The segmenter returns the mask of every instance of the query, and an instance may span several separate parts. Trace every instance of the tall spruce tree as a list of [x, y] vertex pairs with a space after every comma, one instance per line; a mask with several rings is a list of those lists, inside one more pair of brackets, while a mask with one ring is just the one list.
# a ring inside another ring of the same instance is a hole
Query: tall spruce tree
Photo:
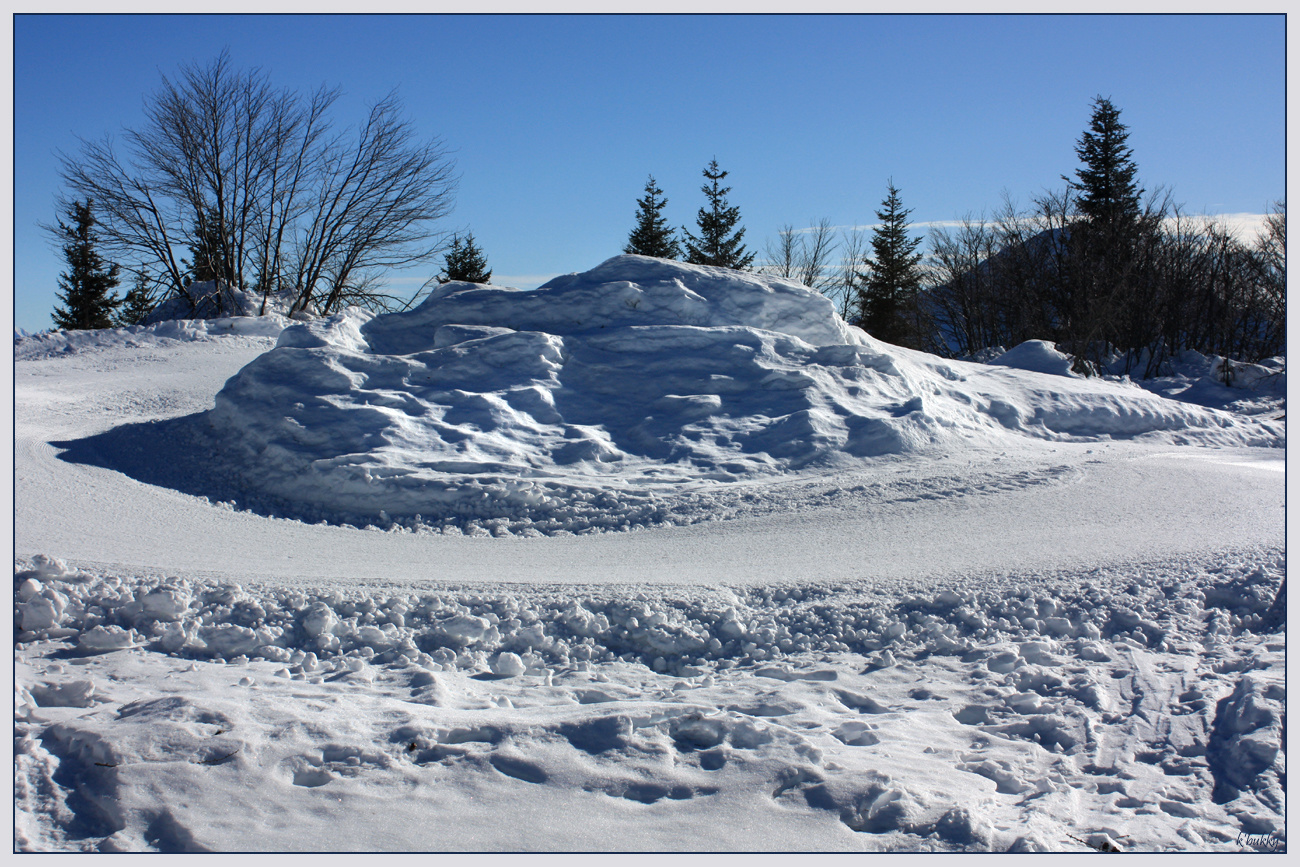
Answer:
[[52, 319], [57, 328], [68, 330], [98, 329], [113, 327], [112, 314], [121, 302], [112, 290], [120, 284], [119, 266], [105, 261], [97, 251], [92, 199], [84, 202], [72, 201], [65, 215], [71, 220], [71, 225], [60, 219], [52, 230], [63, 242], [62, 250], [69, 267], [60, 277], [58, 299], [66, 306], [54, 308]]
[[867, 272], [858, 274], [859, 294], [859, 324], [874, 337], [898, 345], [915, 345], [916, 337], [910, 315], [921, 287], [920, 254], [915, 252], [922, 239], [909, 237], [907, 218], [912, 211], [902, 207], [899, 191], [890, 178], [887, 195], [876, 215], [881, 222], [873, 229], [871, 245], [874, 256], [866, 260]]
[[1074, 207], [1079, 218], [1070, 225], [1067, 242], [1068, 258], [1058, 279], [1061, 287], [1057, 317], [1057, 342], [1075, 358], [1075, 370], [1089, 374], [1101, 365], [1113, 350], [1138, 351], [1157, 337], [1152, 306], [1157, 302], [1150, 289], [1152, 275], [1145, 273], [1141, 248], [1155, 249], [1158, 245], [1159, 220], [1143, 212], [1136, 165], [1127, 144], [1128, 128], [1119, 121], [1120, 112], [1107, 98], [1095, 97], [1089, 127], [1076, 143], [1076, 153], [1082, 164], [1076, 171], [1077, 181], [1064, 178], [1075, 195]]
[[469, 232], [463, 240], [457, 235], [453, 237], [452, 247], [445, 255], [444, 270], [436, 278], [439, 283], [458, 281], [485, 284], [489, 283], [492, 272], [487, 269], [487, 261], [483, 252], [475, 243], [473, 235]]
[[1093, 223], [1114, 229], [1136, 222], [1141, 212], [1140, 198], [1143, 192], [1137, 185], [1137, 167], [1132, 158], [1132, 151], [1126, 144], [1128, 136], [1127, 126], [1119, 122], [1120, 111], [1107, 99], [1099, 96], [1094, 99], [1090, 127], [1077, 142], [1076, 152], [1083, 165], [1076, 171], [1077, 181], [1063, 178], [1078, 195], [1077, 207], [1081, 215]]
[[715, 158], [702, 172], [708, 182], [701, 187], [709, 202], [699, 210], [696, 221], [701, 234], [697, 238], [683, 227], [687, 263], [717, 266], [740, 270], [748, 269], [755, 257], [755, 253], [747, 252], [742, 242], [745, 228], [736, 228], [739, 218], [739, 208], [729, 205], [725, 197], [731, 187], [721, 187], [720, 183], [729, 173], [720, 169]]
[[681, 255], [681, 248], [675, 234], [661, 213], [667, 202], [651, 174], [645, 187], [645, 196], [638, 200], [638, 210], [636, 216], [636, 225], [629, 236], [628, 242], [624, 249], [625, 253], [677, 260]]

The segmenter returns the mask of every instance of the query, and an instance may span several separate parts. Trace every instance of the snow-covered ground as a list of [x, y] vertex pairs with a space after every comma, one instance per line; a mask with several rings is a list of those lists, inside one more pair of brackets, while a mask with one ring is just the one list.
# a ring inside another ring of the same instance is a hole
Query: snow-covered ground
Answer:
[[1046, 344], [1019, 346], [992, 365], [946, 361], [882, 344], [843, 324], [823, 299], [780, 281], [626, 256], [529, 293], [452, 283], [411, 313], [375, 317], [353, 311], [321, 322], [237, 318], [20, 338], [15, 347], [15, 847], [26, 850], [1013, 850], [1264, 851], [1285, 845], [1285, 382], [1276, 365], [1243, 369], [1233, 390], [1213, 382], [1214, 361], [1194, 358], [1173, 377], [1145, 385], [1072, 377]]

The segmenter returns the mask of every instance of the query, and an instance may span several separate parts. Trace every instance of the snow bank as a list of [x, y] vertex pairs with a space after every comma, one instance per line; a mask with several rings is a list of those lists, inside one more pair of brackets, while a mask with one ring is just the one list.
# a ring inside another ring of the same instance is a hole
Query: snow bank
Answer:
[[1201, 406], [1217, 408], [1240, 414], [1279, 418], [1285, 417], [1287, 377], [1285, 357], [1275, 357], [1256, 363], [1247, 363], [1216, 356], [1206, 356], [1190, 350], [1181, 353], [1179, 357], [1166, 365], [1169, 369], [1166, 375], [1146, 380], [1135, 380], [1140, 386], [1164, 397]]
[[794, 283], [764, 276], [635, 256], [618, 256], [587, 272], [559, 277], [533, 292], [461, 283], [446, 283], [414, 311], [377, 316], [357, 310], [284, 329], [277, 346], [228, 380], [210, 416], [212, 445], [254, 498], [279, 514], [360, 524], [453, 525], [499, 521], [506, 530], [550, 533], [651, 526], [671, 520], [655, 492], [685, 485], [751, 481], [799, 471], [823, 472], [888, 456], [974, 445], [995, 447], [1009, 437], [1054, 440], [1153, 436], [1212, 444], [1274, 445], [1281, 441], [1281, 427], [1260, 427], [1231, 416], [1160, 399], [1135, 387], [952, 362], [886, 345], [843, 323], [828, 300]]
[[[208, 325], [175, 325], [194, 345], [119, 331], [77, 336], [85, 355], [15, 364], [16, 559], [14, 579], [14, 849], [25, 851], [702, 851], [1234, 851], [1285, 848], [1285, 585], [1281, 453], [1168, 448], [1176, 439], [1279, 442], [1285, 426], [1175, 405], [1129, 386], [942, 361], [869, 341], [822, 344], [744, 325], [680, 327], [804, 354], [866, 349], [893, 365], [891, 400], [996, 423], [945, 441], [875, 458], [834, 451], [787, 478], [765, 469], [734, 483], [704, 477], [693, 463], [583, 462], [553, 465], [551, 527], [578, 529], [578, 506], [625, 522], [666, 510], [669, 520], [745, 519], [691, 530], [588, 539], [464, 540], [297, 525], [229, 511], [208, 485], [178, 496], [177, 478], [210, 471], [232, 483], [269, 463], [209, 464], [222, 449], [188, 442], [207, 426], [213, 392], [273, 339], [209, 335]], [[312, 377], [270, 378], [288, 410], [318, 387], [328, 422], [360, 396], [409, 409], [412, 431], [436, 411], [476, 449], [493, 435], [465, 421], [468, 403], [429, 402], [420, 376], [452, 376], [454, 364], [411, 366], [412, 355], [372, 355], [364, 318], [352, 328], [297, 329], [276, 352], [297, 347]], [[526, 333], [455, 316], [422, 337], [478, 375], [513, 376], [512, 338], [561, 343], [556, 386], [542, 383], [561, 415], [590, 394], [592, 375], [629, 388], [639, 380], [593, 348], [586, 334]], [[760, 411], [752, 394], [700, 391], [688, 379], [661, 411], [699, 412], [682, 430], [711, 431], [710, 407]], [[454, 501], [494, 485], [488, 474], [446, 471], [440, 490]], [[381, 394], [356, 356], [372, 367], [408, 365], [414, 381]], [[985, 535], [1067, 551], [1048, 566], [1019, 543], [983, 551]], [[1125, 429], [1155, 443], [1092, 445]], [[302, 429], [304, 461], [329, 430]], [[885, 386], [851, 382], [868, 409]], [[318, 500], [336, 517], [349, 507], [345, 492]], [[473, 533], [513, 531], [500, 519], [465, 525]], [[485, 379], [476, 392], [487, 402], [512, 390]], [[801, 390], [822, 401], [848, 399], [818, 383]], [[833, 381], [806, 361], [794, 373]], [[858, 462], [866, 472], [821, 472]], [[302, 351], [320, 333], [335, 341]]]
[[[1160, 363], [1161, 375], [1143, 379], [1130, 379], [1130, 372], [1145, 370], [1151, 358], [1149, 351], [1142, 353], [1134, 365], [1122, 354], [1116, 354], [1102, 369], [1101, 379], [1116, 383], [1137, 385], [1162, 397], [1243, 415], [1263, 416], [1278, 419], [1285, 417], [1286, 377], [1286, 358], [1282, 356], [1251, 363], [1185, 350]], [[1072, 371], [1073, 358], [1048, 341], [1029, 340], [1010, 350], [994, 347], [983, 350], [965, 360], [1051, 374], [1066, 377], [1080, 377]]]
[[[45, 555], [15, 564], [16, 643], [62, 638], [88, 653], [137, 646], [191, 658], [227, 660], [258, 657], [291, 665], [291, 674], [338, 669], [357, 657], [384, 662], [404, 657], [434, 668], [515, 674], [583, 662], [634, 661], [661, 672], [699, 673], [701, 666], [724, 669], [806, 652], [852, 652], [879, 666], [898, 653], [960, 656], [1010, 636], [1021, 642], [1016, 656], [988, 662], [995, 669], [1047, 663], [1056, 655], [1089, 657], [1091, 642], [1124, 640], [1149, 649], [1173, 649], [1187, 631], [1225, 638], [1246, 631], [1268, 632], [1285, 623], [1285, 594], [1278, 588], [1285, 560], [1250, 552], [1209, 573], [1149, 564], [1139, 573], [1096, 574], [1057, 581], [1041, 576], [1032, 590], [1018, 578], [990, 578], [977, 587], [938, 590], [921, 584], [914, 593], [853, 582], [832, 586], [799, 583], [702, 589], [687, 597], [671, 589], [530, 585], [524, 593], [505, 585], [415, 593], [408, 589], [247, 587], [180, 577], [119, 576], [81, 571]], [[508, 653], [523, 661], [523, 669], [501, 658]]]
[[277, 337], [291, 321], [277, 314], [262, 316], [239, 316], [204, 319], [170, 319], [147, 325], [135, 325], [119, 328], [40, 332], [34, 335], [15, 336], [14, 361], [26, 361], [75, 355], [105, 349], [142, 348], [176, 342], [200, 342], [232, 336], [255, 337]]
[[[187, 287], [187, 296], [173, 296], [158, 304], [145, 318], [142, 324], [150, 325], [172, 320], [209, 320], [274, 315], [278, 317], [289, 318], [293, 300], [291, 293], [276, 293], [265, 298], [259, 293], [232, 287], [220, 281], [194, 283]], [[307, 311], [308, 316], [315, 311]]]

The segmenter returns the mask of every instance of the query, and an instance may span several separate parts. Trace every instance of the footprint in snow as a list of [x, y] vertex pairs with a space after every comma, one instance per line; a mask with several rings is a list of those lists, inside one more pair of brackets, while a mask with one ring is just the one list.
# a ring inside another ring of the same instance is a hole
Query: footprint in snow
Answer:
[[456, 745], [474, 742], [493, 744], [500, 742], [504, 735], [502, 731], [487, 726], [452, 729], [438, 739], [440, 744]]
[[800, 708], [765, 702], [749, 706], [731, 706], [727, 709], [749, 716], [760, 717], [775, 717], [788, 715], [795, 712]]
[[292, 778], [293, 785], [301, 787], [312, 788], [324, 786], [334, 779], [333, 775], [328, 771], [322, 768], [305, 767], [294, 771]]
[[879, 714], [892, 712], [887, 708], [870, 697], [838, 689], [833, 691], [838, 700], [847, 707], [862, 713]]
[[505, 775], [522, 781], [534, 784], [541, 784], [547, 782], [549, 775], [540, 766], [528, 761], [498, 754], [494, 754], [488, 761], [496, 770]]
[[959, 722], [965, 725], [990, 725], [994, 722], [992, 714], [994, 710], [988, 706], [976, 705], [968, 705], [953, 714], [954, 718]]
[[629, 717], [617, 715], [585, 720], [577, 723], [568, 723], [560, 725], [558, 729], [559, 733], [566, 738], [573, 747], [593, 755], [599, 754], [627, 747], [633, 726]]
[[651, 782], [620, 782], [602, 786], [590, 790], [600, 791], [612, 797], [618, 797], [643, 804], [653, 804], [664, 799], [683, 801], [697, 797], [715, 794], [718, 790], [712, 787], [696, 787], [685, 785], [670, 786]]

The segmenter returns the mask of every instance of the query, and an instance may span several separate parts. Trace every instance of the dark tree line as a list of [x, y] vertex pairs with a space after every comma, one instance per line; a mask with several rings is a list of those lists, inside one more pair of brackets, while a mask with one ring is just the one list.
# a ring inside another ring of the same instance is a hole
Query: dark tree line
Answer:
[[101, 251], [145, 283], [136, 298], [190, 297], [192, 284], [209, 280], [262, 295], [287, 294], [293, 311], [313, 309], [325, 315], [351, 303], [382, 310], [400, 302], [383, 288], [383, 272], [431, 261], [443, 248], [444, 235], [434, 225], [450, 211], [456, 182], [452, 163], [438, 140], [419, 141], [393, 93], [373, 104], [358, 127], [338, 132], [328, 115], [340, 92], [323, 87], [308, 95], [275, 89], [261, 71], [235, 69], [225, 52], [207, 66], [189, 65], [146, 100], [144, 125], [123, 131], [124, 148], [108, 137], [82, 141], [78, 155], [61, 155], [63, 181], [71, 196], [61, 200], [59, 210], [66, 213], [75, 201], [93, 202]]
[[[53, 319], [60, 328], [95, 328], [139, 322], [161, 299], [190, 297], [195, 284], [208, 281], [261, 294], [263, 312], [272, 293], [291, 298], [291, 309], [330, 313], [352, 304], [388, 310], [401, 302], [383, 288], [383, 272], [443, 257], [443, 270], [430, 283], [452, 280], [487, 283], [492, 273], [472, 234], [453, 235], [449, 249], [433, 224], [450, 210], [455, 180], [439, 142], [417, 142], [392, 95], [376, 103], [357, 129], [337, 134], [326, 116], [338, 93], [323, 88], [308, 97], [273, 89], [261, 72], [234, 70], [225, 53], [206, 67], [188, 66], [146, 103], [146, 126], [124, 132], [128, 154], [120, 157], [111, 139], [83, 143], [80, 157], [62, 156], [64, 182], [75, 196], [60, 200], [59, 218], [49, 227], [67, 262]], [[966, 217], [956, 228], [933, 230], [928, 258], [923, 260], [892, 178], [868, 243], [857, 229], [837, 240], [827, 219], [799, 232], [787, 225], [767, 248], [762, 271], [797, 280], [833, 299], [842, 316], [885, 341], [957, 358], [1034, 339], [1049, 339], [1075, 358], [1076, 369], [1090, 373], [1104, 368], [1143, 377], [1156, 375], [1166, 360], [1186, 350], [1250, 361], [1285, 353], [1285, 204], [1277, 202], [1257, 243], [1243, 244], [1223, 225], [1185, 216], [1167, 193], [1141, 189], [1126, 127], [1111, 100], [1097, 97], [1088, 128], [1075, 144], [1080, 166], [1061, 191], [1040, 194], [1025, 211], [1007, 199], [992, 219]], [[716, 158], [703, 169], [705, 204], [697, 213], [697, 233], [672, 228], [662, 214], [667, 200], [651, 175], [624, 252], [744, 270], [755, 262]], [[133, 280], [124, 298], [114, 293], [125, 271]]]
[[1030, 339], [1048, 339], [1073, 356], [1077, 371], [1112, 370], [1141, 377], [1156, 376], [1165, 362], [1185, 349], [1253, 362], [1285, 352], [1285, 205], [1278, 203], [1268, 218], [1265, 233], [1254, 246], [1241, 242], [1223, 225], [1186, 216], [1163, 190], [1148, 194], [1138, 186], [1136, 165], [1118, 111], [1107, 98], [1096, 98], [1089, 128], [1075, 144], [1081, 165], [1063, 191], [1041, 194], [1025, 212], [1007, 200], [992, 220], [965, 218], [958, 227], [932, 232], [930, 288], [917, 296], [919, 347], [946, 356], [970, 356], [990, 347], [1008, 347]]
[[950, 357], [968, 357], [1034, 339], [1050, 340], [1075, 358], [1075, 369], [1089, 374], [1104, 369], [1141, 377], [1157, 376], [1165, 362], [1186, 349], [1250, 362], [1285, 353], [1285, 204], [1275, 204], [1260, 238], [1254, 245], [1240, 241], [1222, 224], [1186, 216], [1166, 192], [1142, 190], [1127, 131], [1110, 99], [1096, 98], [1089, 125], [1075, 145], [1080, 165], [1063, 190], [1041, 194], [1023, 211], [1007, 198], [992, 219], [965, 217], [957, 227], [932, 230], [926, 258], [916, 252], [921, 239], [910, 235], [898, 188], [890, 181], [866, 250], [861, 230], [844, 233], [839, 267], [830, 260], [837, 245], [827, 219], [801, 232], [784, 226], [776, 244], [767, 244], [764, 271], [797, 280], [833, 299], [844, 318], [885, 341]]

